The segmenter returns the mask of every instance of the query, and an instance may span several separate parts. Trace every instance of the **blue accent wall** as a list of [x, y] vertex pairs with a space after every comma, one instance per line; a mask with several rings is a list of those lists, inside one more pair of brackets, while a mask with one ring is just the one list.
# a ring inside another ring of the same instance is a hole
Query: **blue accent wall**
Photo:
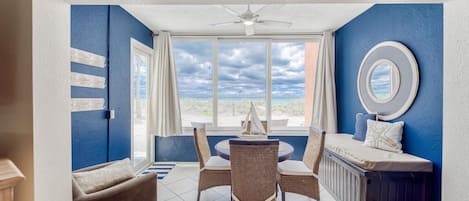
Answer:
[[419, 156], [431, 160], [434, 164], [435, 179], [434, 194], [434, 200], [440, 200], [441, 188], [442, 146], [443, 58], [443, 4], [377, 4], [339, 29], [335, 32], [336, 52], [336, 74], [338, 125], [339, 132], [354, 133], [355, 114], [359, 112], [366, 112], [362, 106], [359, 99], [356, 86], [356, 80], [361, 62], [369, 49], [381, 42], [389, 40], [398, 41], [407, 46], [414, 54], [419, 65], [420, 84], [417, 96], [412, 106], [405, 114], [394, 121], [405, 121], [403, 140], [403, 146], [404, 152]]
[[110, 6], [110, 17], [109, 60], [109, 78], [110, 84], [109, 89], [110, 109], [115, 109], [116, 119], [110, 120], [109, 127], [109, 161], [130, 157], [131, 147], [131, 125], [130, 88], [130, 38], [133, 38], [149, 47], [153, 47], [153, 40], [152, 31], [119, 6]]
[[[72, 122], [72, 168], [75, 169], [101, 163], [108, 161], [108, 122], [105, 111], [100, 111], [78, 112], [73, 112], [71, 116]], [[72, 6], [71, 11], [71, 47], [87, 51], [96, 54], [107, 57], [108, 53], [108, 6]], [[96, 89], [80, 87], [71, 87], [71, 94], [72, 98], [105, 98], [105, 108], [107, 111], [108, 105], [108, 98], [107, 87], [104, 89]], [[106, 58], [106, 68], [98, 68], [76, 63], [71, 63], [71, 71], [107, 77], [108, 71]], [[106, 80], [106, 86], [108, 86], [107, 79]]]
[[[197, 154], [195, 147], [194, 141], [194, 137], [185, 135], [185, 136], [160, 137], [156, 136], [155, 139], [155, 161], [176, 161], [193, 162], [198, 161]], [[307, 141], [307, 136], [269, 136], [270, 139], [278, 139], [287, 143], [288, 143], [294, 147], [294, 151], [291, 159], [298, 160], [302, 160]], [[208, 136], [208, 140], [212, 155], [217, 155], [214, 146], [220, 141], [238, 137], [233, 135], [234, 136]]]
[[106, 117], [106, 111], [72, 112], [72, 169], [77, 169], [109, 161], [130, 157], [130, 57], [130, 41], [131, 37], [151, 47], [153, 46], [152, 32], [140, 22], [119, 6], [93, 6], [73, 5], [71, 9], [71, 47], [88, 51], [106, 57], [106, 68], [98, 68], [75, 63], [71, 64], [71, 71], [106, 77], [106, 89], [96, 89], [77, 87], [72, 87], [72, 98], [104, 98], [106, 110], [116, 109], [116, 119], [110, 121]]

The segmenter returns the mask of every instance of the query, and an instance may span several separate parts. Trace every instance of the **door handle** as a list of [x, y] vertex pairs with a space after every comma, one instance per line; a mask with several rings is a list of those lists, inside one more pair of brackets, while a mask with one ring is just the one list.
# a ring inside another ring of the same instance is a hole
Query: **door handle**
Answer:
[[113, 109], [109, 110], [108, 110], [106, 115], [107, 119], [111, 119], [109, 120], [115, 119], [115, 110]]

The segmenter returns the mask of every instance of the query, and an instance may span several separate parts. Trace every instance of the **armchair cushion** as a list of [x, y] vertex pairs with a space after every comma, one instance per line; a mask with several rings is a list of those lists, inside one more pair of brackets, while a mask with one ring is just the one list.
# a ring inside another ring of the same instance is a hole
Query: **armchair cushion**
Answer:
[[92, 170], [73, 173], [73, 177], [76, 183], [82, 191], [86, 194], [97, 192], [115, 185], [132, 178], [136, 176], [132, 167], [129, 158], [123, 160], [117, 161], [104, 167]]
[[303, 161], [289, 160], [287, 160], [278, 164], [278, 170], [280, 174], [285, 175], [290, 175], [305, 176], [309, 176], [314, 175], [313, 171], [306, 166]]

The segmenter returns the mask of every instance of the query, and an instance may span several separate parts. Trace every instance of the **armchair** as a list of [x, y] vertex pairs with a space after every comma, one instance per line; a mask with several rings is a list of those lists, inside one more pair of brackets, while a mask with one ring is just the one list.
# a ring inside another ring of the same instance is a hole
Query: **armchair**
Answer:
[[[115, 200], [124, 201], [157, 201], [157, 181], [155, 173], [151, 173], [143, 176], [138, 176], [127, 180], [115, 185], [105, 189], [97, 192], [86, 194], [80, 187], [76, 180], [72, 177], [73, 201], [117, 201]], [[89, 167], [74, 171], [74, 173], [78, 172], [82, 172], [94, 170], [105, 167], [113, 163], [112, 162], [102, 164]]]

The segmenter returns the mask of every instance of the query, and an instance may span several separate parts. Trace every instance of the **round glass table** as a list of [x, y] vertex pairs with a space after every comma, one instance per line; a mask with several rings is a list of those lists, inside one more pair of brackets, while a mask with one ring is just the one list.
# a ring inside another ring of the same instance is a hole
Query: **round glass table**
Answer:
[[[289, 159], [291, 156], [294, 150], [293, 146], [285, 142], [281, 141], [280, 140], [279, 144], [278, 161], [281, 162]], [[229, 140], [224, 140], [219, 142], [215, 145], [215, 149], [218, 155], [223, 158], [229, 160], [230, 158], [230, 151]]]

